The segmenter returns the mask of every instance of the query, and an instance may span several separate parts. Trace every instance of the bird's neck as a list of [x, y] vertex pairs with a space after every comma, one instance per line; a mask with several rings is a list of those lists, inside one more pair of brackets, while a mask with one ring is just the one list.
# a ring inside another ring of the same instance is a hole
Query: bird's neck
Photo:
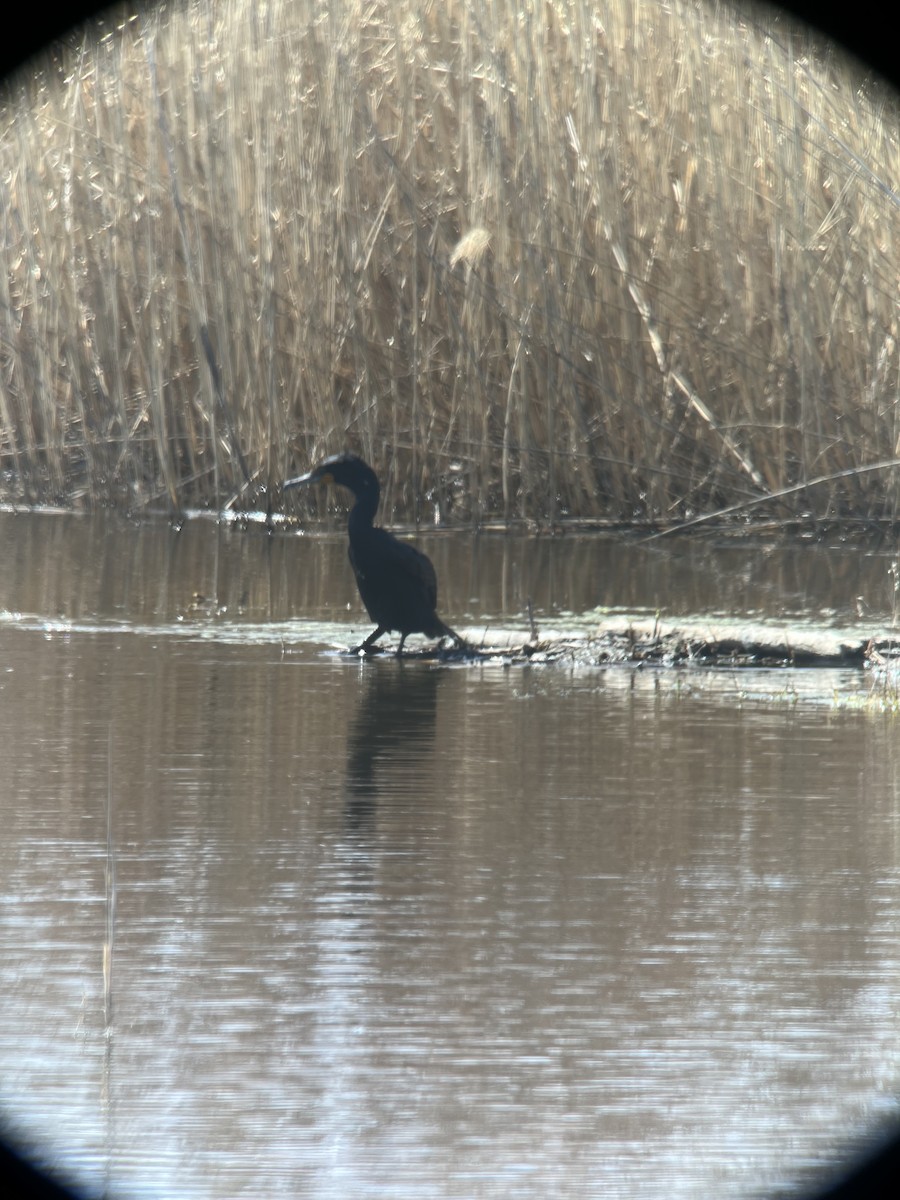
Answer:
[[367, 493], [357, 496], [356, 501], [349, 514], [348, 523], [348, 531], [351, 538], [372, 528], [374, 518], [378, 502], [378, 495], [377, 491], [373, 494]]

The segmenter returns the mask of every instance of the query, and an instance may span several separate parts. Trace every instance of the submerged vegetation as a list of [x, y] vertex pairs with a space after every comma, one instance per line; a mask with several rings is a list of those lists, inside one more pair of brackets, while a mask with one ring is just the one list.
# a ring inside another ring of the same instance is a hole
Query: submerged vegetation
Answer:
[[0, 204], [5, 269], [0, 275], [0, 501], [29, 504], [258, 508], [281, 504], [278, 481], [326, 453], [351, 448], [376, 464], [385, 483], [385, 512], [409, 519], [645, 522], [663, 526], [735, 506], [771, 520], [898, 522], [900, 430], [900, 239], [898, 99], [809, 36], [774, 18], [697, 2], [460, 0], [422, 6], [406, 0], [224, 0], [214, 5], [188, 0], [156, 10], [123, 10], [7, 83], [0, 107]]

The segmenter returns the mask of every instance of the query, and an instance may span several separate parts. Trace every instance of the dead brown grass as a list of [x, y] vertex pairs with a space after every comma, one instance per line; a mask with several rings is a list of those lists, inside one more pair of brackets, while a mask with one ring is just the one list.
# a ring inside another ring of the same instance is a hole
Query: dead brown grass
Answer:
[[153, 13], [126, 13], [57, 62], [9, 84], [0, 113], [0, 216], [6, 268], [0, 275], [0, 495], [17, 503], [267, 505], [285, 474], [325, 452], [351, 446], [377, 464], [386, 482], [388, 511], [450, 520], [681, 519], [747, 501], [775, 516], [896, 521], [900, 512], [898, 471], [865, 467], [900, 457], [898, 101], [787, 24], [770, 27], [700, 3], [459, 1], [421, 6], [405, 1], [224, 0]]

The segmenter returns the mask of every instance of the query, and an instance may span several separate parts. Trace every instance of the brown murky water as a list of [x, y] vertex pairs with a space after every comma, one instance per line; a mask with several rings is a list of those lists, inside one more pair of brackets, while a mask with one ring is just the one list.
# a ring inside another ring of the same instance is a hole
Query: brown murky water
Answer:
[[[900, 1077], [900, 726], [884, 681], [865, 673], [591, 670], [350, 660], [334, 650], [365, 633], [341, 538], [296, 538], [191, 522], [180, 532], [111, 521], [0, 516], [0, 1004], [0, 1102], [10, 1120], [98, 1193], [164, 1197], [692, 1197], [790, 1194], [857, 1137], [894, 1115]], [[442, 614], [465, 630], [520, 623], [529, 596], [540, 620], [560, 620], [604, 606], [635, 615], [731, 614], [842, 625], [890, 624], [894, 597], [891, 556], [813, 547], [786, 549], [435, 536], [424, 540], [442, 579]]]

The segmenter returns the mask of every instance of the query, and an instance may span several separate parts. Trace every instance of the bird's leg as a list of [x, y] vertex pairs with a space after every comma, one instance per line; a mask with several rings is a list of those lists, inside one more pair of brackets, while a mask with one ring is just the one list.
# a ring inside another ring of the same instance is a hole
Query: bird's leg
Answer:
[[358, 654], [361, 652], [367, 653], [372, 650], [376, 641], [388, 631], [386, 627], [378, 626], [360, 645], [352, 649], [350, 653]]
[[406, 633], [402, 633], [400, 643], [396, 653], [396, 657], [400, 657], [402, 654], [403, 648], [407, 635]]

